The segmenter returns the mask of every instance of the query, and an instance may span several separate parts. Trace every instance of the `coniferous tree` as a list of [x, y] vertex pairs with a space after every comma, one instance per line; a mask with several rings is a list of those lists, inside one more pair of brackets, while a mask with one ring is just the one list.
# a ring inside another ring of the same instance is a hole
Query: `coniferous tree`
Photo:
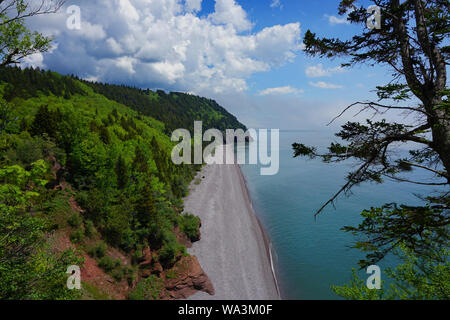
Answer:
[[117, 179], [117, 184], [119, 189], [124, 189], [127, 185], [129, 180], [128, 171], [125, 160], [122, 156], [119, 156], [119, 157], [116, 163], [115, 170], [116, 175]]
[[110, 134], [108, 129], [105, 125], [101, 125], [98, 129], [99, 131], [99, 135], [102, 142], [106, 144], [110, 144], [111, 143], [111, 139]]
[[[447, 72], [450, 52], [448, 44], [449, 20], [449, 10], [448, 1], [396, 0], [371, 1], [381, 9], [381, 28], [365, 28], [363, 32], [348, 40], [321, 38], [309, 30], [305, 33], [304, 42], [306, 54], [329, 58], [340, 57], [349, 59], [343, 66], [352, 66], [365, 63], [385, 65], [391, 69], [394, 78], [387, 84], [376, 87], [379, 101], [361, 101], [348, 106], [337, 118], [353, 107], [360, 106], [360, 111], [369, 111], [375, 116], [385, 116], [386, 112], [401, 111], [415, 115], [415, 122], [405, 123], [383, 119], [378, 121], [367, 120], [365, 124], [349, 121], [336, 136], [344, 140], [346, 144], [332, 143], [327, 153], [320, 153], [314, 148], [297, 142], [293, 146], [295, 156], [319, 157], [326, 162], [338, 162], [354, 158], [358, 163], [356, 169], [348, 174], [346, 184], [318, 210], [317, 215], [341, 194], [349, 194], [353, 187], [365, 182], [382, 182], [384, 178], [406, 183], [446, 187], [444, 191], [423, 198], [425, 204], [417, 206], [394, 204], [387, 204], [380, 208], [372, 208], [363, 212], [364, 221], [358, 227], [345, 227], [344, 230], [359, 236], [361, 240], [354, 245], [366, 253], [366, 258], [360, 261], [361, 268], [374, 264], [402, 245], [408, 253], [437, 264], [442, 263], [448, 267], [446, 257], [433, 253], [449, 247], [450, 199], [448, 188], [450, 181], [450, 104], [448, 99]], [[339, 6], [339, 14], [348, 16], [347, 20], [351, 23], [365, 26], [371, 14], [365, 7], [356, 7], [356, 0], [342, 0]], [[433, 179], [405, 178], [405, 173], [411, 172], [413, 168], [433, 174]], [[398, 157], [399, 144], [408, 143], [409, 155]], [[431, 282], [430, 286], [439, 285]]]
[[63, 116], [60, 110], [53, 111], [49, 110], [48, 105], [41, 105], [38, 110], [31, 126], [31, 130], [32, 134], [37, 135], [41, 135], [45, 133], [51, 137], [56, 137], [59, 125], [61, 123]]
[[138, 146], [136, 146], [135, 151], [135, 156], [133, 162], [133, 170], [144, 173], [147, 172], [149, 168], [147, 160], [144, 153], [140, 147]]
[[150, 182], [147, 182], [144, 187], [140, 194], [140, 196], [136, 206], [137, 216], [139, 222], [143, 225], [148, 227], [152, 223], [156, 222], [156, 218], [157, 214], [153, 193]]

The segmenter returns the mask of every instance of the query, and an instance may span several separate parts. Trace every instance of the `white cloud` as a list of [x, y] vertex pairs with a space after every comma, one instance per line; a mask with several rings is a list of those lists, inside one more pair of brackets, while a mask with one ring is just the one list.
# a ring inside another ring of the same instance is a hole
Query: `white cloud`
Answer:
[[197, 12], [201, 10], [201, 6], [202, 0], [186, 0], [185, 3], [186, 10], [189, 12]]
[[336, 89], [343, 88], [343, 86], [334, 84], [321, 81], [317, 82], [309, 82], [310, 85], [316, 87], [326, 89]]
[[326, 17], [331, 25], [340, 24], [349, 24], [351, 23], [347, 20], [347, 16], [340, 18], [333, 15], [331, 15], [325, 14], [324, 16]]
[[119, 0], [119, 12], [128, 19], [131, 20], [135, 21], [139, 20], [139, 14], [135, 7], [131, 4], [129, 0]]
[[68, 30], [65, 26], [66, 16], [63, 9], [59, 14], [32, 18], [32, 29], [45, 30], [46, 34], [55, 35], [59, 48], [51, 53], [44, 54], [44, 63], [49, 68], [63, 73], [76, 74], [82, 77], [117, 83], [125, 83], [142, 87], [160, 87], [172, 90], [192, 91], [202, 94], [243, 91], [247, 89], [247, 79], [257, 72], [265, 72], [292, 61], [301, 47], [300, 40], [300, 23], [293, 23], [268, 27], [258, 32], [250, 33], [252, 26], [244, 9], [233, 0], [217, 0], [214, 13], [206, 17], [199, 16], [195, 10], [201, 8], [201, 1], [167, 0], [79, 0], [82, 11], [82, 30], [78, 31]]
[[275, 95], [294, 94], [299, 94], [303, 93], [303, 90], [291, 87], [292, 86], [286, 86], [282, 87], [268, 88], [260, 91], [259, 94], [259, 95], [263, 96], [268, 95]]
[[282, 9], [283, 7], [283, 5], [280, 0], [272, 0], [271, 4], [270, 5], [271, 8], [278, 8]]
[[120, 44], [116, 42], [117, 41], [113, 38], [110, 38], [106, 40], [106, 42], [111, 50], [115, 53], [119, 55], [123, 53], [123, 50]]
[[308, 77], [330, 77], [332, 74], [345, 72], [346, 70], [339, 66], [332, 68], [324, 69], [322, 63], [321, 65], [320, 63], [315, 66], [310, 66], [306, 68], [305, 73]]
[[212, 21], [216, 24], [222, 24], [231, 26], [239, 32], [249, 30], [252, 28], [252, 24], [247, 18], [247, 14], [242, 7], [233, 0], [216, 0], [215, 7], [215, 12], [209, 16]]
[[74, 31], [80, 34], [83, 38], [90, 40], [101, 40], [105, 38], [106, 34], [102, 26], [97, 24], [92, 24], [89, 22], [82, 22], [81, 29], [78, 31]]
[[44, 57], [42, 53], [39, 52], [28, 56], [24, 58], [21, 64], [22, 67], [43, 68], [45, 68], [44, 59]]
[[136, 60], [134, 59], [129, 57], [123, 56], [113, 62], [115, 64], [117, 68], [119, 68], [123, 70], [130, 75], [132, 75], [136, 73], [134, 67]]

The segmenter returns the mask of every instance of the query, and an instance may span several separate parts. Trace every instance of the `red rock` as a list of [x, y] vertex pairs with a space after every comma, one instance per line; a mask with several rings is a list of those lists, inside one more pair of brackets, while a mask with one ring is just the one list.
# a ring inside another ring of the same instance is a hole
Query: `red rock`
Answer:
[[181, 231], [179, 227], [177, 225], [174, 230], [175, 235], [178, 242], [183, 245], [187, 248], [191, 248], [192, 247], [192, 243], [188, 236], [182, 232]]
[[194, 256], [189, 256], [187, 257], [183, 257], [170, 271], [176, 273], [176, 278], [172, 279], [166, 279], [165, 288], [168, 294], [171, 299], [184, 299], [194, 294], [198, 291], [203, 291], [212, 295], [216, 294], [214, 288], [210, 280], [201, 267], [196, 257]]

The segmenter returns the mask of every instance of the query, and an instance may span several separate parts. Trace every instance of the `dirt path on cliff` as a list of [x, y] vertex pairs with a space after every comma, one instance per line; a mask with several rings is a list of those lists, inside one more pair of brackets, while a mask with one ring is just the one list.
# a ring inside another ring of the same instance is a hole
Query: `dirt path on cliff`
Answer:
[[247, 196], [245, 186], [240, 176], [240, 168], [236, 165], [219, 165], [215, 164], [205, 166], [196, 178], [202, 180], [200, 184], [192, 183], [190, 194], [185, 200], [185, 212], [192, 213], [200, 217], [202, 222], [201, 233], [201, 240], [193, 244], [193, 247], [187, 251], [191, 254], [197, 256], [201, 266], [212, 281], [216, 294], [212, 296], [202, 292], [197, 293], [189, 298], [195, 300], [223, 299], [262, 300], [279, 299], [262, 232]]

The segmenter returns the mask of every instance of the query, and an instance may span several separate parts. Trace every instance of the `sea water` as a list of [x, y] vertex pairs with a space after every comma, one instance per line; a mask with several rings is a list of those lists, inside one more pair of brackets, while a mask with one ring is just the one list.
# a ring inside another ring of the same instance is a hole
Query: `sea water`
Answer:
[[[292, 143], [297, 142], [318, 147], [323, 152], [330, 142], [337, 141], [331, 132], [309, 131], [280, 131], [280, 168], [278, 174], [273, 176], [261, 176], [258, 165], [241, 165], [255, 210], [271, 241], [280, 289], [283, 299], [339, 299], [331, 290], [331, 285], [341, 285], [350, 281], [352, 268], [358, 268], [357, 262], [364, 257], [359, 250], [350, 247], [356, 238], [340, 229], [345, 226], [357, 226], [362, 220], [360, 211], [392, 202], [410, 204], [418, 204], [422, 202], [414, 194], [427, 194], [437, 188], [393, 181], [386, 181], [382, 184], [366, 183], [353, 189], [353, 195], [339, 197], [335, 207], [329, 206], [314, 220], [314, 214], [345, 182], [346, 175], [356, 164], [350, 161], [336, 164], [327, 164], [318, 159], [311, 160], [307, 158], [293, 158]], [[398, 261], [393, 257], [389, 257], [378, 264], [382, 270], [389, 266], [394, 268]], [[424, 178], [427, 174], [420, 170], [415, 170], [407, 177]], [[362, 269], [358, 274], [364, 279], [369, 276]]]

